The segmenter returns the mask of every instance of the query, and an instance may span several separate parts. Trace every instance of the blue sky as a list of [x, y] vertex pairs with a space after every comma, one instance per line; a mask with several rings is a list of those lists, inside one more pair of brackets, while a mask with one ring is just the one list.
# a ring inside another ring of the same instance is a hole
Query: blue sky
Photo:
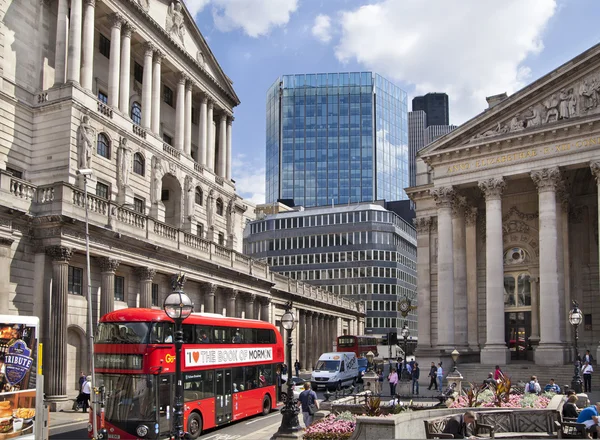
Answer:
[[267, 89], [281, 74], [373, 70], [394, 82], [412, 97], [426, 92], [447, 92], [450, 97], [450, 122], [459, 125], [486, 108], [485, 97], [502, 92], [512, 93], [567, 61], [600, 41], [600, 1], [594, 0], [257, 0], [184, 0], [225, 73], [229, 76], [242, 103], [234, 109], [233, 140], [233, 175], [240, 195], [254, 202], [264, 202], [264, 183], [265, 97]]

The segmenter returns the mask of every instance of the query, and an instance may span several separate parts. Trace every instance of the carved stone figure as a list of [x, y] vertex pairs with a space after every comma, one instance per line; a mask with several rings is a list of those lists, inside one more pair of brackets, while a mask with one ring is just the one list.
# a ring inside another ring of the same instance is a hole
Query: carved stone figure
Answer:
[[171, 3], [168, 9], [166, 19], [166, 29], [169, 34], [174, 35], [184, 44], [185, 26], [184, 22], [184, 18], [182, 10], [182, 6], [180, 2], [176, 1]]
[[529, 116], [525, 116], [525, 118], [527, 122], [527, 127], [532, 127], [539, 126], [543, 123], [542, 122], [541, 116], [539, 111], [536, 107], [532, 106], [528, 109], [533, 113]]
[[190, 221], [194, 221], [195, 199], [195, 185], [193, 179], [189, 176], [185, 176], [185, 202], [186, 202], [185, 206], [185, 210], [186, 216]]
[[569, 113], [570, 117], [576, 116], [577, 114], [577, 99], [573, 89], [569, 89]]
[[510, 122], [510, 132], [522, 130], [524, 128], [523, 123], [523, 121], [518, 118], [521, 115], [518, 113], [513, 116], [513, 117]]
[[161, 162], [159, 158], [155, 156], [152, 160], [153, 161], [152, 182], [151, 200], [153, 204], [157, 204], [161, 201], [162, 189], [162, 179], [164, 172]]
[[84, 115], [77, 131], [77, 142], [79, 161], [79, 169], [90, 169], [92, 165], [92, 157], [95, 144], [95, 134], [94, 130], [89, 123], [89, 116]]
[[129, 186], [128, 183], [129, 176], [131, 172], [132, 166], [132, 152], [127, 143], [127, 138], [121, 138], [119, 149], [118, 157], [119, 161], [118, 168], [118, 176], [119, 187], [123, 189]]
[[559, 112], [558, 110], [559, 102], [555, 94], [545, 100], [543, 104], [547, 111], [546, 117], [544, 123], [548, 123], [553, 116], [555, 122], [559, 119]]
[[559, 99], [560, 100], [558, 109], [559, 111], [559, 118], [562, 119], [568, 119], [569, 117], [569, 96], [568, 92], [564, 89], [560, 90]]
[[140, 4], [143, 9], [147, 12], [149, 9], [149, 0], [137, 0], [137, 3]]
[[198, 50], [196, 55], [196, 59], [199, 64], [204, 67], [205, 61], [204, 55], [201, 50]]

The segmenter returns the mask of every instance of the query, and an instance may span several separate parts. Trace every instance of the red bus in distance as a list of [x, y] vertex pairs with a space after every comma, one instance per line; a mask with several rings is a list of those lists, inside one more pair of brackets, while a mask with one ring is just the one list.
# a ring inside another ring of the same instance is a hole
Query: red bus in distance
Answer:
[[360, 336], [345, 335], [337, 337], [337, 341], [336, 352], [354, 352], [358, 358], [365, 358], [367, 353], [371, 350], [376, 357], [378, 355], [377, 351], [377, 341], [375, 337], [369, 336]]
[[[216, 314], [192, 313], [183, 323], [182, 371], [184, 394], [184, 429], [192, 439], [198, 438], [202, 431], [261, 413], [265, 415], [276, 407], [276, 366], [284, 362], [284, 347], [280, 333], [272, 324], [262, 321], [225, 317]], [[111, 439], [161, 439], [170, 434], [174, 420], [173, 410], [175, 382], [174, 322], [162, 310], [130, 308], [107, 313], [100, 321], [94, 345], [96, 381], [97, 387], [104, 386], [104, 424]], [[102, 423], [98, 414], [98, 427]]]

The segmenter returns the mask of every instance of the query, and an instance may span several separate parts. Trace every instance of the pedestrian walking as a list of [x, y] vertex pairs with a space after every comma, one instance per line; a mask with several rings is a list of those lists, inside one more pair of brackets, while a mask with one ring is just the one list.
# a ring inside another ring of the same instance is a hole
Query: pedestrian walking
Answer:
[[397, 371], [394, 367], [392, 369], [388, 376], [388, 380], [390, 388], [390, 395], [393, 396], [396, 394], [396, 386], [398, 382], [398, 376]]
[[414, 394], [418, 395], [419, 393], [419, 382], [418, 382], [420, 374], [420, 369], [418, 365], [418, 362], [414, 362], [411, 374], [412, 378], [412, 394]]
[[319, 405], [316, 393], [311, 389], [311, 385], [309, 381], [304, 383], [304, 391], [301, 392], [298, 399], [298, 405], [300, 405], [303, 416], [305, 427], [309, 427], [313, 421], [314, 413], [319, 409]]
[[442, 362], [438, 363], [438, 367], [436, 371], [437, 382], [438, 384], [438, 389], [441, 391], [443, 388], [443, 375]]
[[298, 359], [297, 359], [294, 364], [294, 366], [297, 378], [299, 376], [299, 372], [301, 368], [301, 365]]
[[86, 379], [82, 385], [82, 393], [83, 411], [86, 412], [89, 407], [89, 404], [91, 392], [91, 376], [87, 376]]
[[585, 362], [582, 368], [581, 367], [581, 372], [583, 376], [584, 388], [584, 392], [591, 392], [591, 380], [593, 371], [593, 367], [592, 366], [589, 362]]
[[429, 391], [433, 386], [436, 391], [438, 389], [437, 384], [436, 378], [437, 374], [437, 369], [434, 362], [431, 362], [430, 370], [429, 373], [430, 383], [428, 389]]
[[83, 371], [81, 371], [79, 381], [79, 390], [81, 393], [83, 384], [86, 380], [86, 376]]

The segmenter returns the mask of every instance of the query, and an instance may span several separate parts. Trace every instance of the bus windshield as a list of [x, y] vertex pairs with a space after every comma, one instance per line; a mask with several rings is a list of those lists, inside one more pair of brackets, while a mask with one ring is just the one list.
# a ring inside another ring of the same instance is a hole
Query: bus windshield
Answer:
[[324, 371], [338, 371], [340, 365], [340, 361], [338, 360], [321, 360], [323, 361], [318, 361], [316, 365], [315, 370]]
[[339, 337], [338, 340], [338, 347], [353, 347], [356, 343], [355, 338], [353, 337]]
[[95, 343], [100, 343], [109, 344], [113, 343], [120, 344], [129, 343], [134, 344], [147, 343], [149, 333], [150, 323], [146, 322], [121, 322], [117, 323], [113, 322], [105, 322], [99, 324]]
[[97, 373], [96, 378], [98, 386], [105, 386], [105, 416], [107, 421], [116, 422], [147, 421], [153, 421], [155, 418], [155, 396], [154, 389], [155, 377], [151, 375], [130, 375]]

